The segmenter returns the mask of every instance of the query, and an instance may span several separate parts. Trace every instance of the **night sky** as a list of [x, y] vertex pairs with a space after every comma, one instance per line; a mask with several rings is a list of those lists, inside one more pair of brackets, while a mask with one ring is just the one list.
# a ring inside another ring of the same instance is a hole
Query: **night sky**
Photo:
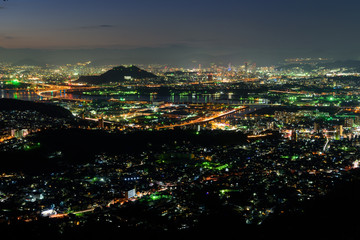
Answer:
[[333, 1], [329, 0], [229, 0], [128, 0], [8, 0], [0, 3], [0, 47], [15, 49], [23, 48], [38, 49], [119, 49], [123, 50], [136, 49], [137, 54], [142, 54], [151, 60], [149, 53], [156, 61], [156, 49], [167, 49], [173, 54], [173, 48], [181, 49], [201, 55], [209, 55], [231, 60], [235, 58], [252, 59], [259, 62], [270, 62], [275, 59], [285, 57], [331, 57], [337, 59], [360, 59], [360, 47], [359, 43], [360, 31], [360, 1], [356, 0]]

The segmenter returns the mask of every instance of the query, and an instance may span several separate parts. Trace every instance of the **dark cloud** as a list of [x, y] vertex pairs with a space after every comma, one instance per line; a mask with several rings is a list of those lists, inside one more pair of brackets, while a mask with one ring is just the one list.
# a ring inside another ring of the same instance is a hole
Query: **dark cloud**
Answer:
[[111, 28], [115, 26], [113, 25], [109, 25], [103, 24], [105, 25], [100, 25], [97, 27], [104, 28]]
[[0, 39], [7, 40], [12, 40], [17, 38], [18, 37], [7, 35], [0, 35]]
[[115, 27], [115, 25], [103, 24], [102, 25], [86, 26], [81, 26], [80, 29], [98, 29], [107, 28], [111, 28]]

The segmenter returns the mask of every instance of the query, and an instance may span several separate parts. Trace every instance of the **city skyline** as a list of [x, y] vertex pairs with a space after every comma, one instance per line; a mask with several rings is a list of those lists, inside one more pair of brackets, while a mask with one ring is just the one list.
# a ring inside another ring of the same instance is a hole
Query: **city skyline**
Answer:
[[360, 189], [360, 82], [359, 4], [353, 0], [336, 1], [284, 0], [225, 1], [213, 0], [154, 1], [78, 0], [0, 0], [0, 223], [1, 236], [5, 239], [100, 239], [131, 236], [145, 239], [155, 237], [174, 238], [232, 236], [254, 239], [360, 239], [356, 230]]
[[[356, 13], [360, 5], [357, 1], [349, 0], [341, 3], [334, 1], [262, 1], [228, 1], [224, 3], [217, 1], [155, 1], [151, 2], [142, 0], [127, 2], [109, 0], [103, 1], [63, 1], [49, 2], [41, 0], [28, 1], [20, 0], [1, 2], [0, 18], [3, 23], [0, 38], [0, 51], [19, 54], [15, 61], [19, 61], [29, 57], [28, 52], [45, 55], [45, 61], [65, 48], [70, 53], [64, 58], [71, 60], [72, 54], [82, 59], [95, 60], [109, 55], [113, 62], [125, 61], [132, 62], [132, 57], [143, 63], [166, 61], [176, 64], [192, 61], [207, 62], [217, 61], [234, 62], [254, 61], [262, 65], [275, 64], [282, 59], [298, 57], [327, 57], [341, 60], [350, 59], [359, 60], [360, 50], [357, 43], [358, 34], [357, 25], [359, 18]], [[81, 50], [92, 52], [85, 57]], [[111, 55], [109, 50], [117, 50], [116, 54]], [[2, 53], [4, 59], [7, 53]]]

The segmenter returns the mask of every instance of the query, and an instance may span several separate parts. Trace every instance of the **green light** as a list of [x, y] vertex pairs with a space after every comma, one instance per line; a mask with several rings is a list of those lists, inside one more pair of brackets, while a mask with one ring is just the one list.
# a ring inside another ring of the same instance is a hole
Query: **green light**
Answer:
[[230, 167], [228, 164], [225, 164], [221, 165], [218, 163], [206, 162], [204, 162], [200, 164], [197, 164], [197, 166], [200, 166], [205, 169], [216, 170], [220, 171], [226, 169]]
[[233, 189], [222, 189], [221, 191], [220, 189], [220, 194], [222, 195], [226, 195], [224, 194], [234, 192], [239, 192], [239, 190]]
[[171, 199], [172, 197], [173, 196], [157, 193], [159, 192], [155, 192], [155, 193], [150, 195], [149, 198], [150, 201], [156, 201], [162, 199]]
[[220, 171], [229, 167], [229, 165], [228, 164], [224, 164], [224, 165], [217, 167], [215, 168]]
[[18, 86], [22, 84], [18, 81], [20, 80], [15, 79], [13, 80], [11, 80], [4, 83], [7, 85], [9, 85]]
[[23, 146], [23, 149], [26, 151], [30, 151], [35, 149], [40, 148], [40, 143], [35, 143], [37, 144], [33, 143], [35, 144], [29, 144], [29, 145], [27, 144]]
[[17, 79], [15, 79], [11, 81], [12, 85], [13, 85], [17, 86], [21, 84]]

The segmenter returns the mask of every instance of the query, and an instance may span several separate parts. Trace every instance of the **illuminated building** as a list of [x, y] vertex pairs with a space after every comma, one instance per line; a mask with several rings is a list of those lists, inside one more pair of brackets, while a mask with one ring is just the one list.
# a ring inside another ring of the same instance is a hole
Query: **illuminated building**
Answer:
[[136, 190], [134, 189], [132, 189], [125, 192], [125, 198], [128, 199], [136, 196]]
[[315, 121], [314, 126], [314, 132], [317, 133], [319, 132], [320, 128], [320, 127], [319, 123], [316, 123]]
[[340, 139], [343, 135], [343, 126], [341, 125], [337, 125], [339, 126], [336, 126], [335, 134], [335, 138], [336, 140], [340, 140]]
[[359, 116], [355, 116], [354, 121], [355, 126], [356, 125], [360, 125], [360, 117]]
[[352, 118], [346, 118], [344, 123], [344, 127], [353, 127], [354, 123], [354, 119]]
[[101, 129], [105, 128], [104, 127], [104, 119], [101, 117], [98, 121], [98, 127]]
[[291, 135], [290, 138], [291, 140], [296, 141], [298, 140], [298, 131], [294, 129], [294, 130], [291, 131]]
[[18, 130], [14, 129], [12, 130], [11, 131], [11, 136], [17, 138], [22, 138], [28, 135], [29, 133], [30, 132], [26, 129], [24, 129]]
[[275, 126], [275, 123], [273, 122], [267, 122], [267, 129], [273, 130]]

